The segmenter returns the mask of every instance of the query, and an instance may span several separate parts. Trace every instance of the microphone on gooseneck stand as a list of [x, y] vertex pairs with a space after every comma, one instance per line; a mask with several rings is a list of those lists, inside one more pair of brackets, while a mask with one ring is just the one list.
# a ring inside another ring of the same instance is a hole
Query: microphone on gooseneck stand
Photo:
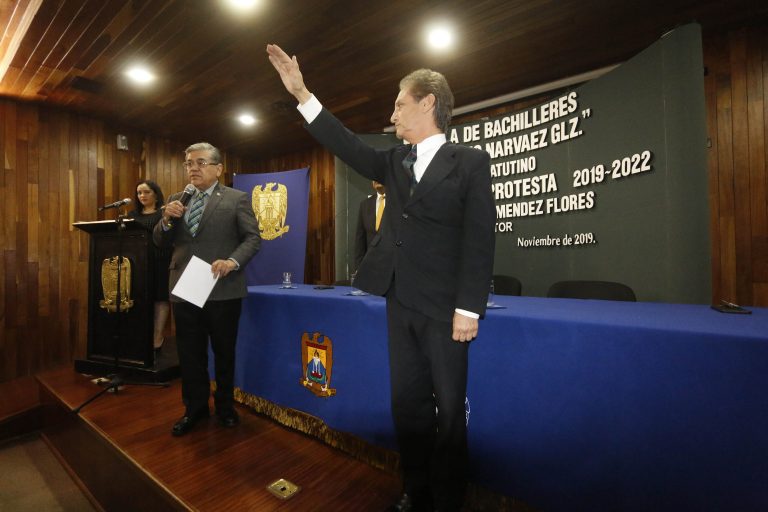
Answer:
[[123, 199], [115, 202], [98, 208], [98, 211], [102, 211], [107, 209], [123, 207], [121, 206], [129, 204], [133, 201], [129, 198], [125, 198]]
[[[187, 184], [180, 197], [179, 196], [179, 200], [185, 208], [197, 190], [195, 186], [191, 184]], [[173, 227], [173, 220], [169, 219], [168, 223], [168, 227], [171, 228]]]

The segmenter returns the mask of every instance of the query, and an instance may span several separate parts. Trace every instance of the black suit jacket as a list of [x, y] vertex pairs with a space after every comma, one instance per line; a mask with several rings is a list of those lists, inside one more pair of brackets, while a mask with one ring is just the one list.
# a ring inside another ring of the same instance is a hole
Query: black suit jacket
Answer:
[[354, 271], [358, 270], [367, 251], [376, 233], [375, 223], [376, 221], [376, 209], [378, 193], [365, 199], [360, 202], [358, 216], [356, 231], [354, 251]]
[[372, 241], [355, 282], [356, 287], [377, 295], [385, 294], [394, 281], [397, 298], [402, 304], [438, 320], [451, 321], [456, 307], [484, 315], [492, 274], [495, 240], [494, 236], [495, 208], [491, 191], [490, 158], [486, 152], [460, 145], [445, 144], [437, 152], [411, 196], [409, 178], [401, 163], [411, 148], [404, 144], [384, 151], [373, 149], [348, 130], [324, 108], [319, 116], [305, 126], [316, 139], [363, 176], [387, 186], [387, 203], [381, 228]]

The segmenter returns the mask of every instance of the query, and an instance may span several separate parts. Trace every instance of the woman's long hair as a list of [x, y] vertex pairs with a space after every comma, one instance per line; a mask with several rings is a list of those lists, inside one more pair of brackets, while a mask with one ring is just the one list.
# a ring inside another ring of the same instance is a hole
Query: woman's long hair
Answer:
[[155, 209], [158, 210], [164, 205], [164, 196], [162, 191], [158, 184], [151, 180], [143, 180], [136, 184], [134, 188], [134, 199], [136, 207], [134, 211], [142, 214], [144, 207], [139, 200], [138, 195], [137, 189], [141, 184], [145, 184], [154, 192], [156, 196]]

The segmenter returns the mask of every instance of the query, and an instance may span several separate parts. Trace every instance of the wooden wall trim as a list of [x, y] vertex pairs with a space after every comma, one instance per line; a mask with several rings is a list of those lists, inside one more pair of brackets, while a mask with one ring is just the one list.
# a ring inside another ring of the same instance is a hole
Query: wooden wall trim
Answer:
[[0, 420], [11, 417], [24, 411], [37, 408], [40, 404], [40, 396], [38, 382], [32, 377], [21, 377], [21, 378], [10, 380], [6, 382], [0, 382]]
[[40, 429], [42, 425], [42, 418], [39, 385], [33, 377], [24, 377], [0, 383], [0, 442]]

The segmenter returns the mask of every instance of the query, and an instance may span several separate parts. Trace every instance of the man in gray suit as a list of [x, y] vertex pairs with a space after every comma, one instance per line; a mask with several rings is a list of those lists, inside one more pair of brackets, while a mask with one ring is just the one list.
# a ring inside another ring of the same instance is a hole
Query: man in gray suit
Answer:
[[211, 264], [212, 273], [219, 278], [202, 309], [171, 295], [176, 328], [177, 343], [182, 381], [182, 396], [186, 413], [173, 425], [172, 434], [176, 436], [184, 435], [200, 420], [210, 415], [208, 403], [210, 394], [207, 350], [209, 337], [214, 356], [217, 388], [214, 397], [216, 412], [220, 424], [226, 427], [234, 427], [240, 422], [234, 407], [233, 389], [235, 362], [235, 347], [242, 299], [247, 293], [245, 273], [241, 270], [258, 251], [260, 246], [259, 229], [248, 194], [222, 185], [217, 181], [223, 170], [219, 149], [207, 143], [196, 143], [186, 149], [184, 167], [196, 191], [186, 207], [180, 201], [182, 194], [172, 195], [164, 210], [162, 220], [155, 226], [153, 237], [155, 244], [161, 247], [173, 247], [169, 283], [172, 291], [193, 255]]

